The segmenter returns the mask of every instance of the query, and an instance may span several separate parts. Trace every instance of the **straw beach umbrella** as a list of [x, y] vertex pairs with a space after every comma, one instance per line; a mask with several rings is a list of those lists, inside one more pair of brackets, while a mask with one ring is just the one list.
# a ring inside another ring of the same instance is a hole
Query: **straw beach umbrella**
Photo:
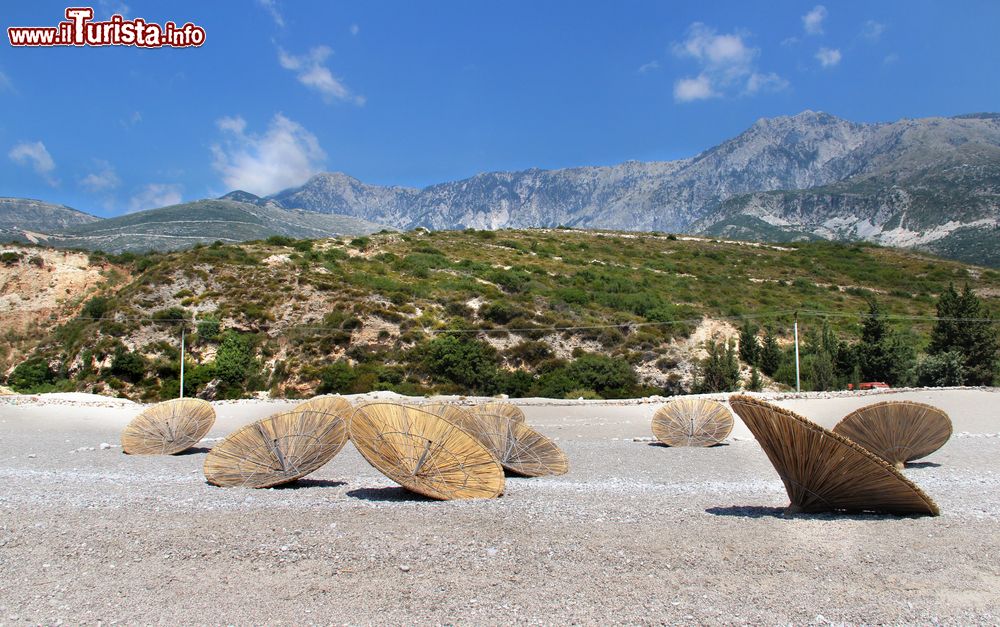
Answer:
[[899, 468], [903, 468], [906, 462], [926, 457], [943, 446], [952, 435], [952, 422], [945, 412], [930, 405], [908, 401], [886, 401], [863, 407], [850, 413], [835, 426], [833, 431], [864, 447]]
[[940, 514], [939, 509], [933, 500], [889, 464], [857, 444], [818, 425], [792, 412], [746, 395], [733, 395], [728, 402], [754, 435], [782, 479], [791, 502], [788, 511], [795, 512], [847, 511], [852, 512], [870, 511], [897, 514]]
[[473, 411], [481, 412], [485, 414], [495, 414], [504, 416], [516, 422], [525, 422], [525, 414], [519, 407], [509, 402], [500, 400], [496, 400], [476, 405]]
[[216, 416], [214, 408], [206, 401], [195, 398], [183, 398], [170, 400], [153, 405], [142, 412], [126, 426], [121, 435], [121, 441], [125, 454], [174, 454], [184, 451], [199, 442], [212, 427]]
[[652, 431], [657, 440], [672, 447], [690, 446], [695, 447], [707, 447], [723, 442], [733, 429], [733, 417], [729, 410], [722, 404], [715, 401], [702, 399], [678, 399], [668, 403], [657, 410], [652, 419]]
[[471, 410], [467, 408], [451, 403], [437, 402], [420, 405], [419, 409], [436, 415], [446, 420], [463, 428], [465, 428], [473, 418]]
[[294, 412], [317, 411], [338, 416], [347, 421], [354, 410], [354, 406], [349, 401], [338, 395], [324, 395], [312, 398], [297, 405], [290, 411]]
[[567, 473], [569, 469], [568, 459], [565, 454], [553, 441], [522, 422], [518, 422], [504, 415], [487, 413], [486, 407], [481, 406], [475, 408], [466, 421], [460, 425], [479, 440], [498, 460], [506, 470], [525, 476], [533, 477], [549, 475], [561, 475]]
[[350, 423], [351, 439], [359, 451], [372, 466], [400, 485], [414, 492], [437, 499], [493, 498], [503, 493], [505, 480], [501, 466], [489, 451], [470, 434], [455, 424], [435, 414], [417, 408], [391, 403], [372, 403], [357, 409]]
[[244, 426], [228, 436], [208, 453], [204, 465], [204, 474], [209, 483], [223, 487], [240, 487], [263, 488], [291, 482], [319, 469], [337, 454], [347, 442], [347, 423], [340, 415], [308, 410], [278, 414]]

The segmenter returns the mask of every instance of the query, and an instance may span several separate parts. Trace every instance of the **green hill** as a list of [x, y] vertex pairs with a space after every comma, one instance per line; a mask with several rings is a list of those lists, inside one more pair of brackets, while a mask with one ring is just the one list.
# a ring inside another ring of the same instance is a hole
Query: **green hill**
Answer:
[[[280, 238], [234, 245], [214, 244], [177, 252], [93, 259], [94, 263], [126, 264], [130, 279], [83, 303], [80, 319], [40, 334], [34, 354], [48, 383], [59, 389], [91, 390], [148, 399], [176, 396], [180, 320], [196, 320], [188, 326], [187, 393], [232, 397], [263, 389], [286, 396], [388, 389], [409, 393], [437, 391], [557, 396], [621, 396], [684, 391], [689, 385], [702, 340], [734, 338], [743, 319], [771, 329], [786, 348], [794, 311], [799, 311], [805, 356], [823, 326], [823, 312], [833, 334], [846, 344], [857, 340], [860, 314], [873, 297], [889, 316], [917, 318], [891, 323], [904, 343], [919, 352], [926, 346], [938, 295], [951, 283], [972, 285], [994, 316], [1000, 313], [1000, 275], [996, 271], [875, 245], [807, 242], [775, 246], [650, 234], [542, 229], [538, 230], [387, 233], [358, 238], [297, 241]], [[774, 378], [788, 382], [790, 364], [785, 356]]]
[[217, 240], [229, 243], [258, 239], [276, 235], [298, 238], [364, 234], [376, 231], [382, 227], [361, 219], [333, 214], [321, 214], [272, 206], [262, 206], [225, 199], [198, 201], [149, 210], [66, 228], [44, 240], [46, 244], [59, 247], [99, 250], [116, 253], [126, 251], [173, 250], [188, 247], [198, 243], [210, 243]]

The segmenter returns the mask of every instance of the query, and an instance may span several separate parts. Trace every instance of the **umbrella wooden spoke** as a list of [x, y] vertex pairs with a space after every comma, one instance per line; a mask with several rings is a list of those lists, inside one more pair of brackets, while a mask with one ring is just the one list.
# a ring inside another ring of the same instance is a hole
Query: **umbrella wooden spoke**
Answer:
[[146, 409], [130, 422], [123, 431], [121, 440], [124, 452], [131, 454], [175, 454], [186, 450], [199, 442], [211, 428], [215, 420], [215, 412], [211, 404], [203, 400], [194, 398], [172, 400], [156, 404]]
[[306, 410], [278, 414], [247, 425], [231, 434], [211, 450], [206, 457], [204, 468], [206, 479], [212, 484], [224, 487], [240, 486], [258, 488], [275, 486], [296, 480], [322, 467], [343, 448], [347, 440], [347, 424], [342, 416], [313, 410]]
[[863, 407], [849, 414], [834, 427], [833, 431], [851, 440], [900, 468], [907, 462], [925, 457], [942, 447], [952, 435], [952, 422], [945, 412], [930, 405], [908, 401], [886, 401]]
[[838, 510], [852, 512], [867, 511], [900, 514], [939, 514], [939, 509], [932, 499], [889, 464], [859, 445], [792, 412], [746, 395], [733, 395], [728, 402], [754, 435], [782, 479], [790, 499], [789, 511], [816, 512]]
[[730, 434], [733, 426], [733, 419], [729, 410], [723, 405], [715, 401], [700, 399], [678, 399], [668, 403], [656, 411], [652, 420], [652, 431], [657, 440], [672, 447], [688, 446], [701, 447], [712, 446], [721, 442]]

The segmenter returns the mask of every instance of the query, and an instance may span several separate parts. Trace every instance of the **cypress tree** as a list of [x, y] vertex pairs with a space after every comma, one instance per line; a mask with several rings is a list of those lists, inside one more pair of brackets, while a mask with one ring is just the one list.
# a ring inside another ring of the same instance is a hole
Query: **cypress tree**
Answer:
[[768, 376], [773, 376], [780, 366], [782, 357], [780, 348], [774, 335], [771, 329], [767, 328], [765, 334], [760, 353], [758, 366]]
[[746, 320], [741, 329], [739, 339], [739, 356], [742, 361], [751, 365], [758, 365], [761, 349], [756, 333], [757, 329], [751, 324], [749, 320]]

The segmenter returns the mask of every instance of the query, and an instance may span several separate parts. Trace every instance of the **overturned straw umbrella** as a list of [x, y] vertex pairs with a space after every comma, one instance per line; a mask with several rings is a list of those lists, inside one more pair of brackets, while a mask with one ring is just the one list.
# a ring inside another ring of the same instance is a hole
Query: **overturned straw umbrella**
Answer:
[[525, 422], [525, 414], [519, 407], [507, 401], [499, 400], [479, 404], [474, 407], [473, 411], [488, 414], [494, 414], [504, 416], [516, 422]]
[[317, 411], [324, 413], [340, 416], [343, 420], [348, 421], [354, 410], [354, 406], [349, 401], [338, 395], [324, 395], [312, 398], [297, 405], [290, 411], [294, 412]]
[[419, 409], [436, 415], [463, 428], [473, 419], [472, 410], [452, 403], [438, 402], [428, 403], [418, 406]]
[[952, 422], [945, 412], [931, 405], [908, 401], [885, 401], [863, 407], [850, 413], [835, 426], [833, 431], [855, 442], [899, 468], [903, 468], [905, 463], [928, 456], [943, 446], [952, 435]]
[[728, 402], [754, 435], [782, 479], [790, 500], [789, 513], [833, 511], [859, 512], [866, 511], [900, 514], [940, 514], [939, 509], [932, 499], [889, 464], [859, 445], [792, 412], [746, 395], [733, 395]]
[[153, 405], [142, 412], [126, 426], [121, 435], [121, 441], [125, 454], [174, 454], [184, 451], [198, 443], [212, 427], [216, 417], [215, 410], [209, 402], [195, 398], [183, 398], [170, 400]]
[[311, 410], [278, 414], [244, 426], [228, 436], [208, 453], [204, 465], [204, 474], [209, 483], [223, 487], [239, 487], [266, 488], [294, 481], [307, 475], [323, 466], [343, 448], [347, 441], [347, 422], [340, 415]]
[[733, 418], [731, 412], [722, 404], [715, 401], [703, 399], [676, 399], [657, 409], [652, 419], [652, 432], [659, 442], [674, 447], [688, 446], [693, 447], [706, 447], [718, 444], [727, 438], [733, 428]]
[[484, 446], [461, 427], [437, 415], [418, 408], [391, 403], [372, 403], [356, 409], [350, 424], [350, 437], [359, 451], [372, 466], [400, 485], [414, 492], [437, 499], [493, 498], [503, 493], [505, 480], [503, 470], [498, 462]]
[[476, 407], [465, 422], [460, 424], [483, 444], [497, 459], [506, 470], [528, 477], [566, 474], [569, 469], [567, 456], [552, 440], [522, 422], [518, 422], [504, 415], [487, 413], [483, 407]]

